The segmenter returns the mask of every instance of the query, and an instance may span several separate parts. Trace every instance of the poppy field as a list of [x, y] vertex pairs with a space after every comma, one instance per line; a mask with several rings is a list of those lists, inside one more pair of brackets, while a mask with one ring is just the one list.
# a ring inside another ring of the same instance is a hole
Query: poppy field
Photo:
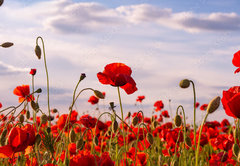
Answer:
[[[168, 110], [164, 109], [164, 103], [160, 100], [155, 102], [153, 105], [155, 111], [151, 117], [146, 117], [143, 111], [132, 113], [124, 111], [121, 99], [121, 93], [132, 94], [138, 90], [137, 84], [131, 75], [133, 71], [130, 67], [125, 64], [118, 62], [108, 64], [102, 67], [104, 71], [99, 71], [96, 75], [100, 83], [111, 87], [118, 92], [118, 102], [110, 102], [108, 111], [102, 113], [97, 117], [75, 110], [74, 106], [81, 93], [86, 90], [92, 91], [93, 95], [89, 97], [88, 102], [93, 105], [104, 99], [107, 92], [90, 88], [87, 88], [79, 90], [79, 85], [87, 77], [85, 73], [80, 74], [80, 78], [73, 89], [72, 101], [67, 114], [61, 114], [56, 108], [52, 108], [49, 102], [49, 81], [46, 58], [43, 39], [39, 36], [36, 40], [36, 45], [35, 49], [36, 59], [43, 60], [46, 73], [46, 80], [47, 92], [43, 92], [40, 88], [34, 86], [34, 78], [37, 74], [37, 69], [32, 69], [28, 72], [32, 77], [32, 85], [17, 85], [12, 93], [18, 97], [19, 105], [13, 106], [3, 106], [0, 102], [0, 165], [5, 166], [9, 165], [30, 166], [64, 166], [68, 165], [73, 166], [166, 166], [174, 165], [189, 166], [193, 165], [198, 166], [240, 165], [239, 141], [240, 137], [239, 123], [240, 113], [240, 86], [233, 86], [226, 90], [222, 89], [222, 96], [213, 97], [211, 101], [207, 104], [201, 104], [196, 101], [195, 85], [193, 81], [189, 79], [178, 80], [179, 88], [185, 89], [192, 88], [193, 94], [192, 106], [194, 114], [192, 118], [194, 120], [193, 124], [186, 123], [186, 116], [183, 105], [179, 105], [175, 111], [173, 118], [169, 116]], [[220, 105], [222, 105], [226, 114], [234, 119], [233, 125], [226, 119], [219, 121], [207, 121], [208, 114], [214, 114]], [[41, 93], [47, 93], [47, 97], [48, 105], [47, 110], [42, 110], [37, 98], [41, 97]], [[240, 70], [240, 50], [233, 55], [232, 63], [237, 68], [235, 72], [237, 74]], [[196, 111], [200, 109], [205, 113], [201, 125], [196, 125]], [[14, 44], [6, 41], [6, 43], [1, 44], [2, 49], [10, 47]], [[136, 99], [136, 103], [141, 103], [145, 98], [144, 94]], [[107, 117], [107, 120], [103, 120], [102, 116]], [[119, 108], [120, 114], [116, 113]], [[39, 47], [41, 43], [43, 47]]]

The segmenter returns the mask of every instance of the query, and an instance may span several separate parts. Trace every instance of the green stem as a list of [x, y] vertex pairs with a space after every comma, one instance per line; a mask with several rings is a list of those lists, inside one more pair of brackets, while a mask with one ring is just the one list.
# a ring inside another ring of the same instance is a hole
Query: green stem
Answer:
[[[50, 105], [49, 90], [49, 80], [48, 71], [47, 67], [46, 60], [45, 48], [43, 38], [39, 36], [38, 38], [37, 36], [36, 43], [38, 46], [38, 39], [41, 39], [43, 48], [44, 60], [45, 67], [47, 80], [47, 94], [48, 104], [48, 108], [49, 118], [50, 116]], [[52, 122], [48, 121], [48, 126], [51, 127], [51, 123]]]
[[[36, 111], [33, 109], [32, 108], [33, 112], [33, 123], [36, 124]], [[32, 92], [34, 92], [34, 75], [32, 75]], [[34, 94], [32, 95], [33, 97], [34, 100]]]
[[121, 116], [122, 126], [123, 138], [124, 142], [125, 154], [125, 160], [126, 158], [126, 154], [127, 150], [125, 137], [124, 122], [124, 118], [122, 105], [120, 93], [120, 89], [121, 88], [117, 87], [119, 100], [121, 112]]
[[202, 122], [201, 127], [199, 132], [198, 143], [196, 153], [196, 159], [195, 166], [198, 166], [198, 161], [199, 153], [200, 145], [201, 135], [203, 127], [204, 124], [209, 114], [208, 111], [204, 118]]
[[178, 111], [180, 107], [181, 108], [183, 113], [184, 123], [183, 132], [185, 133], [183, 134], [184, 140], [184, 149], [183, 154], [184, 152], [184, 160], [185, 158], [184, 162], [186, 166], [186, 158], [185, 160], [186, 154], [186, 147], [185, 149], [186, 143], [186, 122], [185, 113], [184, 109], [182, 105], [179, 105], [177, 108], [176, 114], [178, 115]]
[[194, 101], [194, 147], [196, 150], [196, 94], [194, 82], [190, 80], [190, 81], [192, 84], [193, 89]]

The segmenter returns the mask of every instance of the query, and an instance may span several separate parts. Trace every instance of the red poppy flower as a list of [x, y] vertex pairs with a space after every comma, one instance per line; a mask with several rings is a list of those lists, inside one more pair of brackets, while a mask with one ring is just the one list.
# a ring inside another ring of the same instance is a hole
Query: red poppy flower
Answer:
[[240, 71], [240, 49], [239, 51], [235, 53], [233, 58], [232, 61], [233, 65], [237, 67], [238, 67], [235, 71], [234, 73], [236, 74], [237, 73]]
[[234, 117], [235, 118], [240, 118], [240, 103], [239, 105], [240, 101], [240, 86], [235, 86], [233, 87], [232, 87], [228, 90], [227, 91], [223, 91], [223, 95], [221, 100], [222, 102], [223, 108], [224, 108], [227, 115], [230, 116]]
[[208, 105], [209, 104], [204, 104], [200, 106], [200, 110], [205, 111], [207, 109]]
[[0, 108], [2, 108], [2, 103], [0, 101]]
[[70, 155], [72, 155], [76, 154], [76, 144], [75, 143], [71, 143], [68, 145], [68, 149], [70, 153]]
[[200, 104], [201, 103], [197, 102], [196, 101], [195, 108], [198, 108]]
[[131, 68], [126, 65], [122, 63], [112, 63], [107, 65], [106, 65], [103, 72], [99, 72], [97, 75], [97, 76], [99, 80], [102, 84], [109, 84], [113, 86], [117, 86], [122, 88], [123, 89], [124, 89], [127, 94], [131, 94], [134, 93], [137, 89], [136, 84], [132, 77], [131, 76], [132, 71]]
[[21, 85], [23, 86], [18, 86], [14, 89], [13, 93], [18, 96], [19, 96], [19, 101], [20, 103], [24, 101], [26, 97], [27, 97], [27, 100], [28, 102], [32, 100], [34, 100], [31, 94], [28, 98], [27, 96], [29, 95], [30, 94], [30, 90], [29, 85]]
[[33, 127], [29, 124], [27, 124], [22, 128], [16, 127], [12, 128], [12, 129], [9, 134], [8, 139], [8, 145], [7, 145], [0, 147], [0, 157], [3, 158], [7, 157], [11, 157], [14, 153], [24, 151], [28, 146], [32, 146], [34, 144], [35, 140], [35, 132]]
[[[57, 125], [60, 130], [62, 130], [64, 127], [68, 118], [68, 114], [62, 114], [59, 118], [57, 122]], [[72, 124], [76, 123], [78, 114], [74, 109], [71, 114], [70, 121], [71, 124]], [[67, 128], [66, 126], [65, 131], [67, 131], [68, 127]], [[69, 126], [71, 127], [71, 125]]]
[[85, 115], [81, 116], [79, 121], [86, 127], [89, 128], [94, 128], [96, 124], [97, 120], [96, 118], [92, 118], [92, 117], [88, 115]]
[[93, 105], [98, 103], [99, 102], [99, 98], [95, 97], [96, 96], [91, 96], [88, 101], [89, 102]]
[[163, 111], [161, 112], [163, 113], [161, 113], [163, 117], [168, 118], [170, 117], [167, 110]]
[[36, 73], [36, 69], [31, 69], [29, 74], [30, 74], [34, 76]]
[[157, 111], [155, 112], [161, 111], [162, 108], [164, 108], [164, 105], [162, 101], [160, 99], [158, 102], [157, 100], [154, 104], [154, 107], [156, 107], [155, 111]]
[[138, 96], [138, 99], [137, 97], [136, 101], [141, 103], [143, 99], [144, 101], [145, 97], [146, 96]]

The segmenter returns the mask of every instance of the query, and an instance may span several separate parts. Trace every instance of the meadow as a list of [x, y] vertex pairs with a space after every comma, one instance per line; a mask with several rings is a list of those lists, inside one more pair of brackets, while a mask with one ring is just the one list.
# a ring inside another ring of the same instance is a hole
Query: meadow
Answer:
[[[174, 117], [170, 117], [161, 100], [155, 102], [153, 106], [155, 111], [151, 117], [146, 117], [141, 110], [132, 114], [123, 110], [121, 98], [121, 93], [132, 94], [138, 90], [137, 85], [131, 75], [133, 71], [130, 67], [125, 64], [118, 62], [107, 64], [96, 76], [101, 84], [108, 86], [112, 86], [112, 89], [117, 91], [119, 102], [109, 102], [109, 110], [101, 113], [97, 118], [89, 114], [83, 114], [73, 108], [77, 100], [83, 91], [92, 91], [92, 96], [90, 96], [88, 102], [93, 105], [104, 99], [106, 94], [100, 90], [89, 88], [79, 89], [79, 85], [86, 77], [85, 73], [80, 74], [79, 80], [73, 88], [72, 103], [69, 107], [69, 114], [61, 114], [56, 108], [52, 108], [49, 102], [49, 79], [43, 39], [37, 36], [35, 51], [36, 59], [43, 60], [46, 73], [46, 79], [48, 108], [47, 111], [43, 111], [37, 100], [41, 97], [42, 90], [35, 86], [34, 77], [37, 77], [37, 69], [32, 69], [28, 72], [32, 77], [32, 85], [17, 85], [12, 93], [19, 97], [19, 105], [6, 107], [1, 104], [0, 127], [0, 165], [23, 165], [34, 166], [41, 165], [45, 166], [66, 165], [75, 166], [79, 165], [84, 166], [158, 166], [164, 166], [177, 165], [188, 166], [192, 165], [199, 166], [240, 165], [239, 141], [240, 135], [239, 127], [240, 109], [240, 86], [233, 86], [226, 90], [223, 89], [222, 96], [216, 96], [207, 104], [200, 105], [196, 100], [195, 85], [191, 79], [185, 78], [176, 83], [181, 89], [192, 88], [193, 92], [192, 106], [194, 114], [193, 118], [194, 122], [193, 124], [186, 123], [186, 117], [183, 105], [179, 105], [175, 111]], [[207, 121], [208, 114], [214, 114], [220, 105], [222, 105], [227, 115], [235, 119], [233, 125], [226, 119], [219, 121]], [[233, 55], [232, 63], [235, 67], [239, 67], [235, 70], [236, 75], [240, 70], [240, 50]], [[205, 114], [200, 126], [196, 124], [196, 111], [203, 110]], [[1, 44], [2, 49], [11, 47], [14, 43], [8, 42]], [[135, 102], [140, 103], [145, 99], [145, 96], [138, 96]], [[121, 114], [116, 113], [119, 107]], [[105, 117], [108, 120], [101, 120]]]

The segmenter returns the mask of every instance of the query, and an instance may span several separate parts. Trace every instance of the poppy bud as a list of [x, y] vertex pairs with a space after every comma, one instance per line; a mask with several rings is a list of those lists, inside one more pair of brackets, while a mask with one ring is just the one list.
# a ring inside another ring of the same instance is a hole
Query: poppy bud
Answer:
[[154, 120], [152, 123], [153, 128], [156, 128], [158, 124], [158, 122]]
[[102, 99], [106, 98], [105, 97], [102, 92], [98, 91], [99, 90], [94, 90], [94, 94], [99, 98]]
[[28, 109], [26, 113], [26, 118], [29, 119], [30, 117], [30, 111]]
[[94, 137], [94, 143], [97, 147], [99, 142], [97, 137]]
[[109, 105], [110, 103], [110, 107], [113, 111], [116, 106], [114, 106], [114, 102], [110, 102]]
[[41, 49], [37, 44], [35, 48], [35, 53], [39, 60], [40, 58], [41, 60]]
[[38, 103], [35, 103], [32, 99], [31, 104], [31, 106], [33, 110], [38, 110], [39, 108], [39, 107]]
[[176, 126], [179, 127], [181, 126], [182, 122], [181, 116], [180, 115], [176, 115], [174, 121]]
[[71, 143], [75, 142], [76, 136], [76, 134], [73, 129], [72, 129], [69, 136], [70, 136], [70, 141]]
[[31, 69], [29, 74], [30, 74], [34, 76], [36, 73], [36, 69]]
[[136, 126], [138, 122], [138, 117], [136, 116], [134, 117], [132, 122], [133, 126]]
[[130, 118], [131, 116], [131, 112], [128, 112], [128, 113], [127, 117]]
[[220, 96], [218, 96], [214, 98], [209, 102], [207, 109], [208, 114], [209, 113], [214, 113], [212, 112], [216, 111], [220, 104], [220, 98], [221, 100]]
[[190, 80], [186, 79], [184, 79], [180, 81], [179, 86], [182, 88], [188, 88], [190, 85]]
[[55, 107], [52, 111], [53, 113], [57, 113], [58, 111]]
[[118, 122], [115, 120], [112, 124], [112, 128], [113, 132], [116, 132], [118, 129]]
[[51, 134], [50, 133], [51, 131], [51, 127], [47, 127], [47, 133]]
[[85, 143], [83, 140], [82, 136], [77, 142], [76, 144], [76, 148], [82, 150]]
[[22, 113], [19, 117], [19, 122], [22, 123], [24, 122], [24, 115]]
[[147, 141], [152, 145], [154, 141], [153, 135], [151, 133], [147, 133]]
[[41, 141], [41, 137], [38, 133], [36, 136], [35, 143], [37, 145], [39, 145]]
[[238, 144], [235, 143], [232, 147], [233, 154], [237, 157], [239, 153], [239, 149], [240, 151]]
[[40, 88], [35, 91], [37, 93], [41, 93], [42, 91], [42, 89]]
[[186, 136], [185, 141], [188, 147], [192, 147], [192, 143], [190, 137]]
[[85, 73], [81, 73], [80, 80], [81, 82], [86, 76], [86, 74]]
[[[6, 42], [1, 45], [3, 48], [7, 48], [13, 46], [13, 43], [9, 42]], [[1, 2], [0, 1], [0, 3], [1, 3]]]
[[45, 114], [44, 113], [41, 117], [41, 124], [45, 124], [48, 120], [48, 116]]
[[2, 6], [2, 5], [4, 1], [5, 0], [0, 0], [0, 6]]
[[5, 144], [7, 132], [7, 129], [4, 129], [1, 135], [0, 140], [1, 145], [4, 146]]

